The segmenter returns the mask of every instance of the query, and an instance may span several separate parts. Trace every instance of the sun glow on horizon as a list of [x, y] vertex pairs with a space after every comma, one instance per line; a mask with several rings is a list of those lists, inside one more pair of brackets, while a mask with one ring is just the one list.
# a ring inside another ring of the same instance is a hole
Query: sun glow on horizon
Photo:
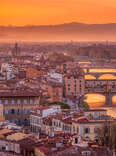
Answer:
[[100, 1], [94, 0], [50, 0], [43, 1], [39, 0], [19, 0], [21, 1], [13, 0], [6, 0], [1, 2], [0, 3], [0, 25], [10, 25], [8, 24], [15, 25], [39, 25], [60, 24], [64, 23], [73, 22], [96, 23], [111, 23], [116, 22], [116, 17], [115, 19], [116, 14], [115, 9], [116, 11], [116, 1], [114, 0], [104, 0]]

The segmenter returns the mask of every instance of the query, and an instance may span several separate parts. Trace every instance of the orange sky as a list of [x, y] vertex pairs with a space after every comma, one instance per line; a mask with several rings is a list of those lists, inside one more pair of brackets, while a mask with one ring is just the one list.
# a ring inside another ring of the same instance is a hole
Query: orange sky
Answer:
[[70, 22], [74, 22], [95, 23], [105, 23], [116, 22], [116, 0], [0, 0], [0, 25], [29, 25], [40, 25], [57, 24]]

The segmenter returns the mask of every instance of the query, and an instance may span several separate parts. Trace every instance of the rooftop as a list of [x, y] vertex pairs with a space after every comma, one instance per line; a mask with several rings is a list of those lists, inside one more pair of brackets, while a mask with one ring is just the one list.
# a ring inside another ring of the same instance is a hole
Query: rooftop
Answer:
[[30, 136], [32, 136], [32, 134], [26, 134], [19, 132], [17, 133], [15, 133], [8, 136], [7, 137], [8, 140], [12, 140], [17, 141], [21, 140]]
[[104, 109], [91, 109], [84, 112], [89, 112], [102, 111], [108, 111]]

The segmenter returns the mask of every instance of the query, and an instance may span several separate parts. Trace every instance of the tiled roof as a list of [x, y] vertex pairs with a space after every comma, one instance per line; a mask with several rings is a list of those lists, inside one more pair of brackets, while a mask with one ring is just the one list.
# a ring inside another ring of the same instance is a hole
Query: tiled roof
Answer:
[[38, 92], [37, 92], [33, 90], [34, 91], [25, 89], [21, 90], [23, 89], [19, 89], [17, 90], [10, 90], [6, 92], [0, 92], [0, 97], [4, 97], [13, 96], [35, 96], [33, 97], [37, 96], [41, 95], [40, 94], [38, 89]]
[[104, 109], [91, 109], [84, 112], [89, 112], [102, 111], [108, 111]]

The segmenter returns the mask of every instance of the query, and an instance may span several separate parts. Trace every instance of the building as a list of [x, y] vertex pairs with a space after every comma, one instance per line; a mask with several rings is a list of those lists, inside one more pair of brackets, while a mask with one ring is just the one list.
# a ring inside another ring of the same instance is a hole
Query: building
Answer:
[[79, 67], [77, 62], [68, 61], [68, 62], [63, 63], [61, 66], [61, 70], [63, 73], [67, 73], [70, 69], [78, 68]]
[[4, 105], [0, 104], [0, 121], [4, 121], [5, 119], [3, 112], [3, 106]]
[[19, 48], [17, 43], [15, 43], [15, 45], [13, 49], [12, 50], [12, 62], [15, 63], [20, 63], [21, 59], [20, 60], [21, 52], [20, 48]]
[[2, 129], [1, 131], [0, 129], [0, 155], [3, 156], [34, 156], [34, 152], [35, 146], [38, 141], [32, 134], [27, 134], [17, 131], [17, 132], [13, 130]]
[[[35, 156], [99, 156], [102, 152], [102, 156], [112, 156], [112, 153], [110, 149], [106, 147], [100, 146], [94, 142], [90, 143], [86, 141], [84, 141], [78, 137], [76, 136], [72, 136], [65, 134], [63, 136], [62, 132], [60, 135], [56, 136], [53, 138], [49, 138], [48, 141], [47, 141], [40, 145], [37, 145], [35, 148]], [[75, 143], [73, 145], [73, 138]]]
[[26, 70], [26, 78], [33, 78], [38, 76], [42, 76], [47, 74], [47, 71], [42, 69], [39, 68], [41, 67], [34, 66], [32, 67], [28, 67]]
[[79, 73], [74, 72], [73, 74], [72, 72], [70, 73], [65, 74], [63, 78], [64, 80], [64, 96], [67, 97], [71, 96], [76, 97], [78, 97], [84, 95], [85, 85], [85, 81], [84, 76], [79, 74]]
[[47, 74], [51, 77], [50, 78], [56, 79], [58, 82], [62, 83], [63, 81], [62, 74], [58, 73], [54, 71], [52, 71]]
[[[31, 131], [37, 133], [43, 131], [43, 130], [45, 126], [45, 121], [47, 118], [48, 120], [47, 120], [48, 123], [46, 125], [49, 125], [49, 120], [48, 122], [49, 119], [51, 118], [48, 117], [58, 113], [61, 113], [61, 109], [59, 105], [55, 105], [51, 106], [46, 106], [35, 109], [37, 110], [31, 111], [30, 120], [30, 125]], [[51, 126], [52, 124], [51, 120], [50, 120], [51, 124], [50, 124]]]
[[31, 134], [27, 134], [23, 132], [5, 129], [0, 129], [0, 155], [3, 156], [73, 156], [71, 155], [76, 156], [99, 156], [102, 152], [102, 156], [112, 156], [112, 153], [107, 147], [99, 146], [100, 145], [94, 142], [90, 142], [83, 140], [82, 139], [80, 136], [76, 135], [72, 135], [64, 133], [60, 133], [54, 136], [50, 137], [48, 135], [44, 135], [40, 134], [39, 137], [34, 136], [36, 135]]
[[63, 92], [63, 84], [59, 82], [56, 82], [51, 81], [47, 82], [47, 92], [49, 93], [47, 93], [49, 97], [49, 101], [53, 102], [56, 101], [62, 102]]
[[26, 77], [26, 71], [24, 70], [19, 70], [18, 73], [18, 78], [21, 79], [25, 79]]
[[98, 134], [100, 131], [100, 127], [101, 129], [104, 124], [104, 121], [92, 121], [86, 119], [86, 118], [84, 119], [80, 119], [77, 121], [72, 121], [72, 126], [74, 135], [75, 134], [77, 134], [87, 140], [98, 141], [99, 139], [99, 134]]
[[84, 114], [85, 116], [92, 120], [93, 119], [98, 120], [102, 119], [100, 120], [107, 119], [108, 119], [107, 112], [107, 110], [103, 109], [91, 109], [84, 112]]
[[[52, 108], [46, 107], [42, 108], [42, 111], [45, 111], [46, 116], [45, 114], [42, 118], [42, 114], [40, 114], [41, 110], [40, 112], [41, 109], [37, 111], [33, 111], [31, 114], [30, 119], [30, 124], [32, 131], [36, 133], [41, 132], [42, 132], [45, 134], [54, 135], [58, 132], [64, 133], [66, 134], [75, 135], [75, 134], [81, 137], [86, 140], [98, 141], [99, 140], [99, 136], [100, 130], [104, 125], [107, 118], [107, 121], [109, 121], [113, 122], [113, 120], [111, 117], [107, 116], [107, 114], [105, 110], [91, 110], [87, 112], [81, 112], [73, 111], [65, 112], [61, 112], [59, 108], [59, 112], [56, 108], [57, 108], [55, 105], [55, 112], [51, 110]], [[93, 113], [93, 116], [92, 118], [90, 118], [90, 114], [91, 112], [91, 117]], [[97, 115], [97, 117], [95, 116]], [[97, 111], [97, 114], [96, 113]]]
[[39, 99], [40, 95], [39, 91], [37, 92], [36, 92], [32, 90], [24, 89], [25, 90], [18, 89], [20, 90], [12, 89], [14, 90], [9, 90], [5, 92], [6, 91], [0, 90], [0, 104], [4, 105], [3, 106], [3, 110], [5, 118], [5, 119], [10, 121], [14, 123], [14, 122], [18, 124], [26, 124], [28, 120], [31, 109], [38, 107], [39, 103]]
[[1, 72], [2, 74], [5, 78], [5, 80], [9, 80], [13, 78], [15, 78], [15, 73], [14, 69], [12, 65], [7, 63], [2, 63], [1, 68]]

